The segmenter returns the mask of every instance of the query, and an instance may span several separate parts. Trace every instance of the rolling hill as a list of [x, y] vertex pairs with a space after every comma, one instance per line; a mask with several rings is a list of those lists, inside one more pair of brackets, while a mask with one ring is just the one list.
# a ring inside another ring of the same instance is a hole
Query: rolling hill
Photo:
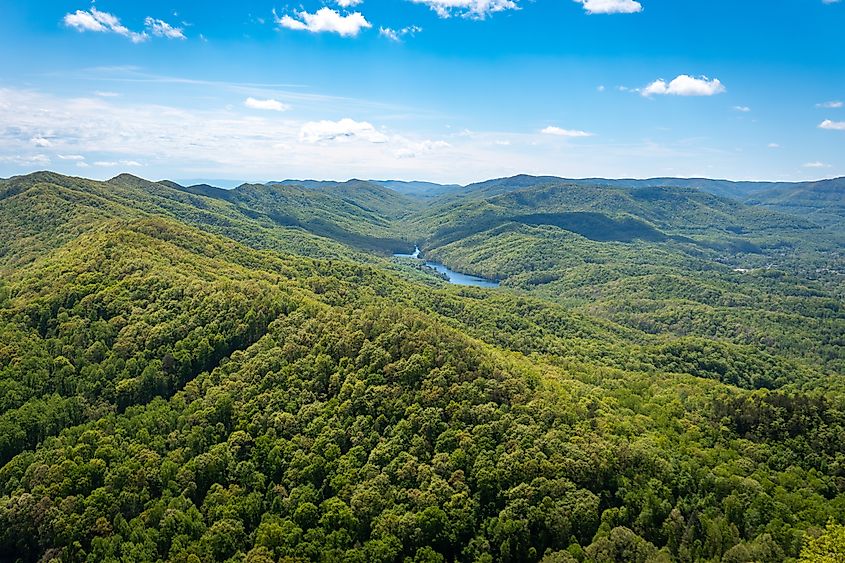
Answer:
[[[689, 189], [546, 186], [415, 199], [367, 182], [327, 186], [245, 185], [228, 191], [120, 176], [105, 183], [39, 172], [0, 182], [0, 560], [347, 561], [791, 561], [828, 521], [845, 514], [845, 387], [843, 377], [845, 330], [841, 277], [817, 270], [821, 263], [842, 264], [833, 228]], [[391, 240], [420, 242], [425, 252], [456, 267], [491, 268], [505, 279], [501, 290], [451, 286], [404, 263], [387, 259]], [[774, 261], [778, 267], [733, 271], [739, 260]]]

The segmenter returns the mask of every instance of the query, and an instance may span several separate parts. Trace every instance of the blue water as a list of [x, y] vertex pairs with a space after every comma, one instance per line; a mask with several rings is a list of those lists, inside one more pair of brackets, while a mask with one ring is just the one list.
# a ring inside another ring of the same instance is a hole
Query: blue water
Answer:
[[494, 288], [499, 287], [500, 282], [457, 272], [440, 263], [432, 261], [426, 261], [426, 265], [445, 275], [450, 283], [457, 285], [472, 286], [490, 288]]
[[[457, 285], [493, 288], [499, 287], [499, 282], [475, 276], [465, 274], [457, 272], [438, 262], [432, 261], [426, 261], [425, 265], [446, 276], [448, 282]], [[396, 257], [403, 258], [419, 258], [420, 251], [416, 246], [413, 254], [403, 254], [399, 253], [393, 255]]]

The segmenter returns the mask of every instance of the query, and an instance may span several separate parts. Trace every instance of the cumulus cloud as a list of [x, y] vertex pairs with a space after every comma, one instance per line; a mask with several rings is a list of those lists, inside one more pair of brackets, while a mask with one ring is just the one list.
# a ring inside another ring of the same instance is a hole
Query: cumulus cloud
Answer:
[[389, 140], [386, 135], [380, 132], [370, 123], [364, 121], [358, 122], [347, 117], [338, 121], [325, 120], [308, 122], [301, 127], [299, 138], [301, 142], [310, 144], [323, 142], [336, 141], [362, 140], [371, 143], [385, 143]]
[[257, 99], [249, 96], [244, 102], [245, 106], [252, 109], [276, 111], [280, 112], [289, 110], [290, 106], [274, 99]]
[[359, 5], [364, 1], [362, 0], [336, 0], [337, 5], [344, 8], [347, 8]]
[[830, 101], [816, 104], [816, 108], [833, 109], [837, 109], [842, 108], [845, 104], [841, 101]]
[[543, 134], [563, 137], [576, 138], [590, 137], [594, 134], [592, 133], [580, 130], [571, 130], [553, 126], [548, 126], [540, 131]]
[[710, 79], [704, 76], [698, 78], [687, 75], [680, 75], [668, 83], [662, 79], [658, 79], [647, 86], [641, 91], [642, 95], [647, 97], [655, 95], [700, 96], [710, 96], [726, 92], [725, 86], [717, 79]]
[[131, 30], [121, 23], [118, 17], [110, 13], [98, 10], [93, 6], [88, 10], [79, 10], [65, 15], [63, 20], [66, 25], [80, 32], [114, 33], [128, 38], [135, 43], [140, 43], [148, 40], [151, 35], [173, 39], [186, 39], [182, 29], [171, 25], [162, 20], [149, 17], [145, 18], [145, 30], [139, 32]]
[[628, 14], [641, 12], [643, 8], [640, 2], [633, 0], [574, 0], [583, 5], [584, 10], [589, 14]]
[[395, 42], [401, 42], [402, 38], [408, 35], [412, 36], [418, 33], [422, 32], [422, 28], [418, 26], [415, 25], [409, 26], [399, 29], [395, 29], [387, 27], [379, 27], [379, 35]]
[[818, 127], [822, 129], [833, 130], [841, 130], [845, 131], [845, 121], [838, 122], [827, 119], [820, 123]]
[[289, 15], [275, 18], [278, 25], [288, 29], [307, 31], [314, 33], [329, 32], [338, 34], [343, 37], [356, 37], [362, 29], [367, 29], [373, 27], [359, 11], [346, 15], [342, 15], [337, 11], [326, 6], [313, 13], [302, 11], [296, 13], [298, 19]]
[[34, 146], [41, 148], [47, 148], [52, 146], [52, 142], [48, 139], [41, 136], [32, 137], [31, 141]]
[[448, 18], [455, 14], [472, 19], [483, 19], [493, 13], [509, 10], [513, 10], [520, 9], [514, 0], [411, 0], [412, 2], [425, 5], [432, 9], [440, 18]]
[[145, 20], [145, 26], [153, 36], [184, 40], [186, 38], [181, 28], [175, 27], [162, 20], [147, 17]]

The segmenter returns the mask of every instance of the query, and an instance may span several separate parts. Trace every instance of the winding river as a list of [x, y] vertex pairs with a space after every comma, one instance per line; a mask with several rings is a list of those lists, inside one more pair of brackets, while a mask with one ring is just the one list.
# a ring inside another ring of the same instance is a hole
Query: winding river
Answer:
[[[426, 260], [425, 265], [444, 275], [449, 283], [457, 285], [482, 287], [487, 288], [495, 288], [500, 286], [498, 281], [483, 278], [454, 271], [443, 264], [435, 261]], [[420, 251], [417, 246], [413, 254], [394, 254], [395, 257], [402, 258], [410, 258], [419, 259]]]

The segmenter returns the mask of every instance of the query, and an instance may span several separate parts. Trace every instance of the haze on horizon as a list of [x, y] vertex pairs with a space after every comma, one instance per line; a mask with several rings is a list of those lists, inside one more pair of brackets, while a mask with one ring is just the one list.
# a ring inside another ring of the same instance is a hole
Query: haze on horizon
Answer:
[[295, 7], [255, 0], [207, 5], [191, 0], [144, 2], [47, 0], [39, 3], [5, 2], [0, 28], [0, 75], [0, 177], [45, 169], [103, 180], [124, 171], [147, 178], [221, 178], [247, 180], [382, 178], [463, 184], [521, 173], [567, 177], [702, 177], [741, 180], [798, 181], [845, 175], [845, 53], [841, 47], [845, 3], [837, 0], [791, 0], [764, 6], [718, 0], [704, 4], [653, 0], [356, 0], [306, 1]]

